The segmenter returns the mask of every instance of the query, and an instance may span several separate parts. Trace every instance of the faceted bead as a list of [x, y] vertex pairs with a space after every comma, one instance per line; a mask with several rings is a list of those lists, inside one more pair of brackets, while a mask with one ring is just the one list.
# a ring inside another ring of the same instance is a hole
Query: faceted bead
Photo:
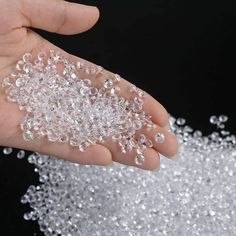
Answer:
[[16, 81], [15, 83], [17, 87], [21, 87], [25, 85], [27, 81], [25, 78], [21, 77], [19, 77]]
[[131, 85], [130, 90], [130, 92], [137, 92], [138, 91], [136, 86], [135, 85]]
[[163, 143], [165, 140], [165, 135], [163, 133], [157, 132], [159, 133], [156, 133], [155, 137], [155, 141], [158, 143]]
[[[52, 50], [51, 51], [51, 57], [54, 62], [57, 63], [63, 60], [62, 59], [62, 58], [60, 54]], [[66, 65], [67, 64], [67, 60], [64, 60], [64, 64]], [[41, 61], [40, 57], [39, 60]]]
[[80, 94], [84, 96], [91, 94], [90, 93], [90, 89], [87, 87], [82, 87], [80, 90]]
[[134, 100], [134, 102], [141, 106], [142, 106], [144, 102], [143, 101], [141, 98], [137, 97], [135, 97]]
[[178, 118], [176, 121], [177, 124], [180, 125], [185, 125], [186, 121], [184, 118]]
[[3, 148], [3, 154], [8, 155], [10, 155], [13, 151], [13, 149], [9, 147], [5, 147], [7, 148]]
[[75, 73], [71, 73], [71, 75], [70, 75], [72, 79], [77, 79], [77, 75]]
[[216, 124], [218, 122], [218, 118], [215, 116], [211, 116], [210, 119], [210, 123], [212, 124]]
[[47, 55], [43, 52], [40, 52], [38, 55], [38, 60], [41, 61], [45, 60]]
[[117, 135], [113, 135], [112, 138], [112, 139], [116, 141], [121, 139], [122, 138], [121, 134], [115, 134]]
[[98, 89], [96, 88], [90, 88], [90, 95], [94, 96], [98, 94]]
[[104, 134], [100, 134], [98, 138], [98, 141], [101, 143], [105, 143], [106, 138]]
[[14, 89], [12, 89], [11, 91], [10, 89], [8, 96], [7, 95], [7, 100], [10, 102], [16, 102], [18, 97], [18, 91]]
[[25, 53], [23, 56], [23, 60], [25, 63], [30, 62], [32, 58], [32, 54], [28, 53]]
[[104, 72], [105, 71], [103, 67], [101, 66], [97, 66], [96, 70], [98, 74], [100, 74]]
[[57, 141], [61, 142], [66, 143], [68, 142], [68, 136], [67, 135], [63, 135], [63, 134], [59, 136], [59, 140]]
[[104, 82], [104, 87], [107, 88], [111, 88], [113, 85], [113, 81], [110, 79], [106, 79]]
[[23, 69], [26, 74], [30, 72], [32, 69], [32, 64], [30, 63], [26, 63], [25, 65], [24, 63]]
[[33, 136], [32, 132], [26, 130], [25, 132], [24, 130], [23, 137], [26, 142], [27, 141], [33, 140]]
[[16, 65], [16, 69], [19, 71], [21, 71], [23, 69], [24, 61], [23, 60], [19, 60]]
[[118, 87], [115, 87], [111, 88], [111, 93], [112, 95], [116, 95], [120, 92], [120, 88]]
[[97, 72], [96, 68], [92, 67], [90, 69], [90, 74], [95, 74]]
[[133, 123], [133, 128], [136, 130], [140, 130], [142, 127], [142, 122], [139, 120], [134, 120]]
[[128, 143], [123, 146], [122, 147], [122, 152], [124, 153], [128, 153], [132, 151], [132, 147], [130, 143]]
[[90, 68], [86, 68], [85, 71], [85, 73], [89, 75], [91, 72]]
[[153, 147], [153, 144], [151, 140], [150, 139], [146, 139], [145, 144], [146, 146], [150, 148]]
[[56, 142], [58, 139], [58, 138], [54, 133], [50, 132], [49, 132], [47, 136], [48, 136], [48, 140], [52, 142]]
[[83, 142], [79, 145], [79, 149], [81, 152], [85, 152], [85, 151], [89, 146], [90, 144], [87, 142]]
[[130, 141], [130, 145], [135, 148], [137, 148], [138, 144], [138, 142], [135, 138], [131, 138]]
[[139, 89], [138, 94], [139, 97], [141, 98], [145, 98], [146, 94], [145, 92]]
[[135, 164], [139, 166], [143, 165], [144, 161], [145, 163], [145, 158], [143, 154], [137, 154], [135, 157]]
[[20, 159], [24, 158], [25, 156], [25, 151], [24, 150], [20, 150], [17, 154], [17, 158]]
[[7, 76], [7, 78], [4, 78], [2, 84], [3, 89], [4, 88], [8, 88], [11, 84], [10, 80]]
[[32, 216], [31, 213], [25, 213], [23, 217], [25, 220], [31, 220]]
[[79, 140], [72, 138], [70, 138], [69, 143], [71, 146], [79, 146], [80, 145]]
[[121, 76], [117, 74], [114, 75], [116, 81], [119, 82], [121, 81]]
[[144, 144], [145, 143], [147, 139], [145, 135], [143, 134], [141, 134], [139, 138], [139, 142], [140, 144]]
[[82, 69], [83, 67], [83, 62], [82, 64], [79, 60], [76, 65], [77, 69]]
[[83, 81], [84, 85], [89, 87], [90, 85], [91, 87], [91, 80], [87, 79], [84, 79]]
[[219, 117], [219, 121], [223, 123], [227, 122], [228, 121], [228, 117], [225, 115], [220, 115]]

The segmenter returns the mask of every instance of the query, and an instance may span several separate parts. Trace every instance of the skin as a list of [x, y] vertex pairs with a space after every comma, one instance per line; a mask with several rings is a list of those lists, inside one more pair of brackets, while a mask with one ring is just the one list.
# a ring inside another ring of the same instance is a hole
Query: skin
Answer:
[[[69, 35], [81, 33], [91, 28], [97, 21], [99, 17], [99, 13], [98, 8], [59, 0], [0, 0], [0, 13], [1, 17], [0, 30], [0, 83], [14, 68], [16, 63], [22, 56], [25, 52], [30, 52], [34, 55], [41, 51], [46, 51], [53, 49], [61, 51], [63, 55], [73, 60], [78, 60], [79, 58], [69, 54], [61, 49], [58, 48], [27, 27], [37, 28], [60, 34]], [[86, 152], [80, 152], [78, 148], [71, 147], [67, 144], [49, 142], [46, 138], [35, 141], [27, 142], [23, 140], [19, 124], [24, 115], [18, 108], [17, 104], [6, 102], [4, 92], [1, 88], [0, 99], [0, 145], [13, 147], [51, 155], [81, 164], [110, 165], [114, 161], [135, 167], [134, 160], [135, 153], [133, 152], [126, 154], [121, 153], [117, 144], [109, 140], [104, 144], [99, 144], [89, 147]], [[154, 141], [154, 136], [157, 131], [164, 133], [166, 137], [165, 143], [159, 144], [155, 144], [153, 148], [148, 148], [145, 152], [146, 161], [140, 168], [147, 170], [158, 170], [160, 166], [160, 161], [159, 152], [167, 157], [176, 157], [178, 149], [178, 144], [176, 138], [167, 131], [168, 121], [168, 114], [164, 107], [148, 94], [145, 99], [144, 109], [146, 113], [151, 115], [153, 120], [157, 126], [156, 130], [151, 132], [143, 131]], [[125, 97], [129, 89], [130, 83], [124, 80], [120, 84], [122, 90], [121, 95]]]

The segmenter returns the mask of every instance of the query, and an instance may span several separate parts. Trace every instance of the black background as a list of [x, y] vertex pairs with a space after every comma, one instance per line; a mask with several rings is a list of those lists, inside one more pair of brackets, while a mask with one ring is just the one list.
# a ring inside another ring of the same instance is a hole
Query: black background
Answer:
[[[104, 66], [105, 68], [118, 73], [148, 92], [161, 102], [174, 117], [186, 117], [189, 125], [196, 129], [200, 129], [206, 134], [213, 129], [209, 122], [209, 117], [214, 114], [216, 115], [225, 114], [229, 116], [228, 128], [232, 133], [236, 133], [236, 98], [235, 94], [236, 88], [235, 84], [236, 74], [235, 68], [236, 60], [236, 1], [230, 0], [219, 1], [199, 0], [148, 0], [144, 1], [126, 0], [112, 1], [108, 0], [102, 1], [83, 1], [77, 2], [99, 6], [101, 18], [95, 27], [88, 32], [74, 36], [61, 36], [38, 31], [46, 38], [69, 52]], [[33, 171], [33, 167], [26, 162], [15, 158], [15, 153], [8, 158], [4, 157], [0, 158], [0, 235], [8, 236], [23, 235], [40, 235], [37, 223], [23, 221], [22, 215], [30, 209], [19, 202], [20, 198], [25, 192], [30, 184], [37, 184], [37, 176]]]

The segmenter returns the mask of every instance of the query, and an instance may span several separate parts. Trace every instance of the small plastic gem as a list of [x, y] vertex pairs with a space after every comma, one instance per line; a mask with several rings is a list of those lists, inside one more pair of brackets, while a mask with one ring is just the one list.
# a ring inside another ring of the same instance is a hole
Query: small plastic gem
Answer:
[[110, 79], [105, 79], [104, 83], [104, 87], [107, 88], [111, 88], [113, 85], [113, 81]]
[[118, 87], [115, 87], [111, 88], [111, 94], [114, 95], [118, 94], [120, 92], [120, 88]]
[[31, 68], [31, 63], [26, 63], [28, 64], [24, 64], [23, 69], [26, 74], [29, 73], [30, 73], [32, 66]]
[[38, 55], [38, 60], [41, 61], [45, 60], [47, 55], [43, 52], [40, 52]]
[[186, 121], [184, 118], [178, 118], [176, 121], [177, 124], [181, 126], [184, 125], [185, 125]]
[[78, 61], [76, 65], [77, 67], [77, 69], [81, 69], [85, 66], [84, 65], [82, 62]]
[[117, 74], [113, 75], [115, 76], [115, 80], [118, 82], [122, 81], [121, 80], [121, 76]]
[[210, 123], [213, 124], [217, 124], [218, 120], [219, 119], [215, 116], [211, 116], [210, 119]]
[[26, 79], [21, 77], [17, 79], [16, 82], [16, 86], [19, 87], [24, 86], [26, 82]]
[[155, 137], [155, 141], [158, 143], [163, 143], [165, 140], [165, 135], [163, 133], [157, 132], [159, 133], [156, 133]]
[[23, 69], [24, 61], [23, 60], [19, 60], [16, 65], [16, 69], [19, 71], [21, 71]]
[[9, 87], [11, 85], [10, 80], [8, 77], [6, 78], [4, 78], [2, 83], [2, 87], [5, 88]]
[[101, 66], [97, 66], [97, 71], [100, 73], [104, 72], [104, 68]]
[[17, 158], [20, 159], [24, 158], [25, 156], [25, 151], [24, 150], [20, 150], [17, 154]]
[[228, 117], [225, 115], [220, 115], [219, 117], [219, 121], [223, 123], [227, 122], [228, 121]]
[[27, 54], [24, 54], [22, 58], [23, 58], [23, 60], [26, 64], [28, 62], [32, 59], [32, 55], [29, 53], [25, 53]]
[[145, 143], [147, 139], [145, 135], [143, 134], [141, 134], [139, 138], [139, 142], [142, 144], [144, 144]]
[[147, 147], [151, 147], [149, 148], [153, 147], [153, 143], [150, 139], [146, 139], [145, 143]]
[[3, 148], [3, 154], [8, 155], [10, 155], [13, 151], [13, 149], [9, 147], [5, 147], [7, 148]]
[[133, 123], [133, 128], [136, 130], [140, 130], [142, 127], [142, 122], [139, 120], [134, 120]]
[[145, 158], [143, 154], [137, 154], [135, 157], [135, 164], [139, 166], [141, 165], [145, 162]]
[[74, 73], [72, 73], [71, 76], [72, 79], [77, 79], [77, 75]]

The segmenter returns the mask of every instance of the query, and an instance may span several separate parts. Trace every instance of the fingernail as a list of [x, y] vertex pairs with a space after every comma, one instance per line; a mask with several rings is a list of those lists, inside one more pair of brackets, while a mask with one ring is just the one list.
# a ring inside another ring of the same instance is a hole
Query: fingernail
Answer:
[[152, 170], [154, 172], [159, 172], [160, 170], [160, 164], [156, 169]]
[[178, 153], [173, 156], [169, 158], [172, 159], [170, 160], [177, 161], [179, 158], [179, 152], [176, 152]]
[[105, 166], [105, 167], [110, 168], [113, 166], [113, 162], [111, 162], [111, 163]]

